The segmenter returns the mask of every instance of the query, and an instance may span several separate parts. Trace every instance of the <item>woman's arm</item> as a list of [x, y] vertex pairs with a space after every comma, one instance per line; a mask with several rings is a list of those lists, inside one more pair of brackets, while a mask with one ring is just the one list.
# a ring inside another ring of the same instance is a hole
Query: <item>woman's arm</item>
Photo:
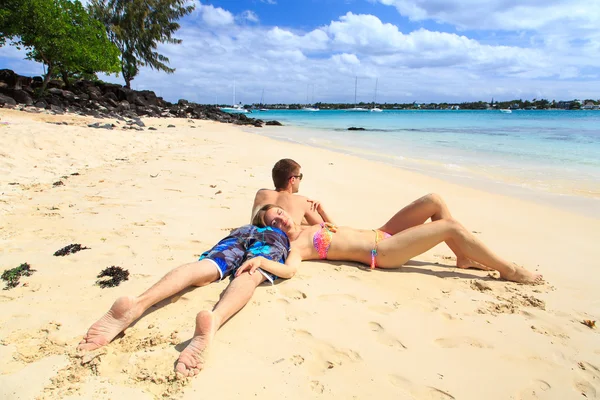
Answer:
[[259, 267], [281, 278], [286, 279], [292, 278], [296, 273], [302, 259], [299, 251], [291, 250], [290, 251], [287, 258], [285, 264], [273, 261], [260, 256], [248, 260], [237, 269], [236, 273], [236, 277], [247, 271], [252, 275]]

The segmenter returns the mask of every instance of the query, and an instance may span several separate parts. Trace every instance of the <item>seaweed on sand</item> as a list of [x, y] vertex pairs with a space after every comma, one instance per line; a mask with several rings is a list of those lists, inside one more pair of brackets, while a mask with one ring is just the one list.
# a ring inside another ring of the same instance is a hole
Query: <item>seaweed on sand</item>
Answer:
[[65, 256], [69, 254], [75, 253], [82, 250], [89, 249], [91, 249], [80, 244], [71, 244], [62, 248], [54, 253], [54, 256]]
[[128, 280], [129, 275], [129, 271], [122, 268], [118, 266], [111, 266], [101, 271], [97, 278], [110, 277], [112, 279], [98, 279], [96, 282], [101, 288], [114, 287], [119, 285], [122, 281]]
[[31, 269], [31, 267], [28, 263], [24, 263], [17, 267], [5, 270], [2, 274], [0, 278], [6, 282], [6, 287], [3, 289], [6, 290], [16, 287], [19, 283], [19, 279], [23, 276], [29, 276], [33, 274], [36, 270]]

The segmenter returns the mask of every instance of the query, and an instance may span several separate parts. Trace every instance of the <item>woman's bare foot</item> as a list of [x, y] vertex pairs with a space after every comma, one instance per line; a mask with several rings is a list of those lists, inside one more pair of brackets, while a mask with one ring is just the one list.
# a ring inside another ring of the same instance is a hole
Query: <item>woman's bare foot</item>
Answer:
[[474, 261], [467, 258], [458, 258], [456, 264], [457, 268], [465, 269], [469, 269], [470, 268], [482, 270], [487, 271], [494, 270], [479, 263]]
[[517, 265], [513, 265], [514, 271], [504, 274], [500, 273], [501, 278], [518, 283], [531, 284], [535, 285], [540, 284], [544, 282], [542, 275], [531, 272]]
[[108, 312], [99, 320], [90, 327], [84, 338], [79, 344], [77, 350], [91, 351], [106, 345], [141, 315], [136, 306], [136, 298], [125, 296], [117, 299]]
[[214, 336], [216, 326], [213, 313], [208, 311], [201, 311], [196, 318], [196, 327], [194, 336], [188, 346], [181, 353], [176, 363], [175, 372], [185, 377], [196, 376], [204, 367], [206, 351], [210, 345]]

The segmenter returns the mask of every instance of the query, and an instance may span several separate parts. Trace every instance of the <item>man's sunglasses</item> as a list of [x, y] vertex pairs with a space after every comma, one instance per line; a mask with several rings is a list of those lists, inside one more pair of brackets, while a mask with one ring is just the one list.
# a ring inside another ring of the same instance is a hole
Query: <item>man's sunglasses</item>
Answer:
[[290, 176], [290, 179], [296, 177], [294, 178], [299, 178], [297, 179], [302, 180], [303, 178], [303, 174], [301, 173], [298, 175], [294, 175]]

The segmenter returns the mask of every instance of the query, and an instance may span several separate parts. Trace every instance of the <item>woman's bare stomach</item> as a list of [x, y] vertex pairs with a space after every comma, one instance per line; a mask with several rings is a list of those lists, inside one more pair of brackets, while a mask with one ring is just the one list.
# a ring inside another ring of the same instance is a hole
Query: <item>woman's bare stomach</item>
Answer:
[[331, 260], [350, 261], [360, 262], [366, 264], [370, 264], [371, 260], [371, 252], [375, 245], [376, 233], [372, 230], [361, 230], [345, 227], [339, 227], [337, 231], [332, 238], [331, 244], [329, 248], [327, 259]]

